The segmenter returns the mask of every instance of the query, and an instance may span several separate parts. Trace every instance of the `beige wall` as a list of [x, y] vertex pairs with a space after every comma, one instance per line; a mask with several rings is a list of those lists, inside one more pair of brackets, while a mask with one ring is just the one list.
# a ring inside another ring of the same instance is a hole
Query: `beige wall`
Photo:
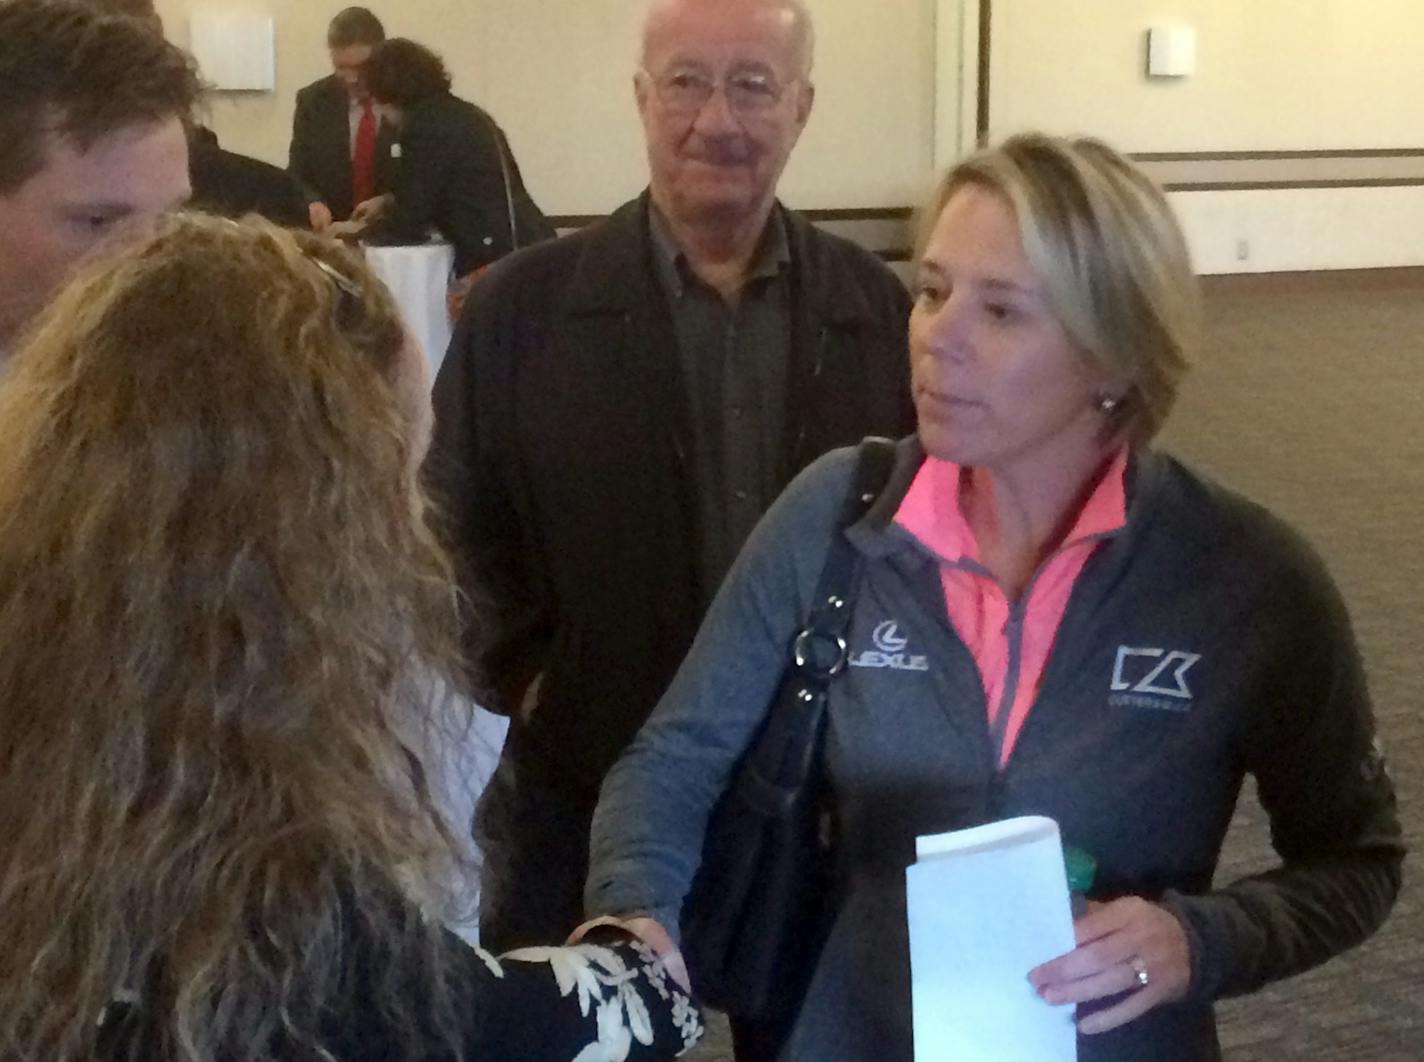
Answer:
[[[1060, 0], [994, 0], [990, 97], [991, 139], [1025, 128], [1099, 135], [1127, 152], [1204, 153], [1424, 148], [1424, 88], [1417, 43], [1424, 34], [1424, 4], [1417, 0], [1092, 0], [1074, 5]], [[1198, 270], [1207, 273], [1424, 265], [1424, 186], [1185, 190], [1172, 196], [1187, 234]], [[1215, 182], [1417, 178], [1424, 170], [1424, 159], [1209, 160], [1151, 166], [1161, 179]], [[1145, 30], [1156, 22], [1183, 23], [1197, 30], [1197, 73], [1185, 79], [1158, 80], [1145, 77]]]
[[[1415, 43], [1424, 35], [1424, 2], [1410, 0], [994, 0], [991, 114], [995, 136], [1025, 127], [1096, 133], [1132, 152], [1199, 152], [1424, 147], [1424, 90]], [[441, 50], [456, 77], [456, 91], [490, 108], [509, 134], [532, 192], [551, 214], [604, 213], [643, 186], [646, 166], [630, 89], [642, 0], [372, 0], [393, 34], [412, 36]], [[978, 0], [810, 0], [819, 27], [816, 110], [781, 187], [786, 200], [800, 207], [892, 206], [918, 203], [938, 164], [948, 164], [973, 129]], [[1199, 265], [1206, 272], [1424, 263], [1424, 243], [1413, 237], [1424, 214], [1424, 188], [1183, 193], [1177, 197]], [[343, 0], [157, 0], [172, 38], [186, 44], [188, 11], [210, 4], [243, 6], [273, 14], [277, 24], [277, 93], [219, 97], [212, 103], [212, 123], [228, 147], [283, 163], [295, 90], [325, 72], [324, 25]], [[1158, 20], [1186, 22], [1198, 31], [1198, 71], [1183, 81], [1151, 82], [1144, 75], [1144, 30]]]
[[[398, 3], [371, 1], [390, 34], [415, 38], [441, 52], [455, 77], [455, 92], [487, 107], [507, 131], [531, 192], [549, 214], [604, 213], [642, 188], [646, 172], [631, 88], [643, 0], [402, 0]], [[897, 206], [917, 199], [931, 174], [934, 122], [935, 0], [810, 0], [818, 27], [817, 107], [782, 185], [785, 199], [800, 207]], [[217, 3], [272, 13], [277, 25], [277, 91], [273, 94], [224, 94], [211, 103], [211, 123], [227, 147], [284, 165], [295, 90], [326, 72], [325, 23], [343, 4], [291, 0], [157, 0], [171, 39], [186, 45], [188, 12]]]
[[1424, 186], [1399, 187], [1302, 188], [1273, 190], [1228, 190], [1173, 193], [1170, 197], [1191, 247], [1195, 269], [1205, 274], [1424, 266], [1424, 249], [1417, 235], [1424, 231]]
[[[1320, 149], [1414, 147], [1424, 142], [1424, 79], [1421, 75], [1418, 42], [1424, 35], [1424, 4], [1417, 0], [1090, 0], [1077, 4], [1056, 0], [994, 0], [991, 114], [994, 135], [1029, 127], [1098, 134], [1133, 152]], [[1144, 31], [1157, 20], [1184, 23], [1197, 29], [1198, 66], [1196, 75], [1179, 81], [1146, 79]]]

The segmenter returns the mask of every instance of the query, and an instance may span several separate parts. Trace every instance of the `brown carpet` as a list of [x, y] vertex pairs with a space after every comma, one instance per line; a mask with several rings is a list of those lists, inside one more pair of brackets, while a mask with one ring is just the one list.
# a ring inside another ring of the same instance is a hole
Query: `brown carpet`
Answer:
[[[1369, 672], [1379, 725], [1398, 791], [1410, 854], [1404, 891], [1390, 921], [1369, 944], [1310, 973], [1220, 1008], [1222, 1036], [1230, 1062], [1288, 1059], [1414, 1062], [1424, 1058], [1424, 899], [1418, 879], [1424, 834], [1424, 572], [1424, 284], [1387, 275], [1215, 284], [1208, 299], [1210, 330], [1206, 351], [1166, 435], [1166, 446], [1274, 509], [1301, 529], [1323, 553], [1350, 607]], [[1249, 794], [1239, 807], [1218, 877], [1223, 880], [1270, 865], [1272, 858], [1264, 817]]]
[[[1424, 834], [1424, 469], [1424, 285], [1415, 274], [1382, 274], [1222, 281], [1209, 284], [1207, 343], [1163, 440], [1163, 446], [1270, 507], [1300, 528], [1321, 549], [1349, 603], [1370, 674], [1380, 728], [1399, 793], [1411, 853], [1404, 892], [1390, 921], [1369, 944], [1308, 974], [1220, 1007], [1222, 1040], [1230, 1062], [1300, 1059], [1315, 1062], [1421, 1062], [1424, 1058], [1424, 889], [1419, 880]], [[1264, 818], [1248, 791], [1231, 830], [1219, 877], [1223, 881], [1273, 864]], [[731, 1060], [725, 1029], [715, 1022], [708, 1040], [689, 1057], [699, 1062]]]

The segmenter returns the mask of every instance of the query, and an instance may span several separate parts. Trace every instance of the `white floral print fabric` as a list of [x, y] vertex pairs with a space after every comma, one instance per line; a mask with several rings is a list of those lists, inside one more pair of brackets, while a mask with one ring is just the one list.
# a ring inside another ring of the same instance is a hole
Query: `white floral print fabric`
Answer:
[[[463, 1058], [509, 1062], [666, 1062], [690, 1050], [703, 1035], [702, 1015], [695, 1003], [668, 976], [661, 962], [650, 949], [618, 930], [594, 930], [599, 937], [576, 946], [521, 949], [497, 958], [451, 934], [446, 937], [455, 973], [452, 986], [456, 1019], [464, 1035], [461, 1051]], [[386, 1062], [396, 1054], [401, 1031], [386, 1025], [371, 993], [385, 990], [358, 949], [351, 963], [353, 994], [336, 1004], [330, 1038], [322, 1040], [324, 1055], [342, 1062]], [[143, 1000], [137, 993], [119, 992], [98, 1018], [100, 1062], [127, 1062], [154, 1057], [144, 1045]], [[275, 1062], [295, 1062], [313, 1057], [307, 1047], [296, 1048], [279, 1036], [265, 1056]], [[453, 1052], [432, 1054], [431, 1062], [453, 1060]]]
[[691, 1049], [703, 1035], [702, 1015], [691, 999], [669, 979], [661, 961], [641, 943], [626, 940], [616, 948], [590, 943], [564, 947], [523, 948], [496, 958], [481, 950], [479, 954], [492, 973], [503, 979], [510, 963], [547, 965], [560, 997], [577, 1006], [593, 1039], [570, 1056], [572, 1062], [621, 1062], [640, 1057], [663, 1057], [655, 1030], [654, 1010], [663, 1015], [682, 1040], [679, 1055]]

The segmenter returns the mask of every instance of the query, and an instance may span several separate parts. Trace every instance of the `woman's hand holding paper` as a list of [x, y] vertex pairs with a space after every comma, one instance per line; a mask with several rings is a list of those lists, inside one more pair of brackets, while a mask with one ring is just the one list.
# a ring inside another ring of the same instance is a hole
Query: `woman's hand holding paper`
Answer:
[[1124, 998], [1103, 1009], [1079, 1018], [1079, 1029], [1084, 1034], [1101, 1033], [1132, 1021], [1159, 1005], [1183, 998], [1189, 986], [1191, 965], [1189, 946], [1183, 929], [1175, 916], [1163, 907], [1137, 897], [1127, 897], [1104, 904], [1091, 903], [1087, 914], [1075, 922], [1076, 949], [1030, 970], [1028, 979], [1046, 1002], [1056, 1005], [1089, 1002], [1128, 993]]

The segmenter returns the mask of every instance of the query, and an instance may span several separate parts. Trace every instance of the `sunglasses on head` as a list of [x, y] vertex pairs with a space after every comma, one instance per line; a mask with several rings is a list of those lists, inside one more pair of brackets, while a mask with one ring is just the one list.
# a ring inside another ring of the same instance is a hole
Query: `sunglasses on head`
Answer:
[[324, 273], [337, 290], [337, 296], [335, 313], [337, 324], [344, 327], [353, 323], [358, 316], [363, 297], [361, 289], [355, 282], [323, 259], [304, 249], [304, 256]]

